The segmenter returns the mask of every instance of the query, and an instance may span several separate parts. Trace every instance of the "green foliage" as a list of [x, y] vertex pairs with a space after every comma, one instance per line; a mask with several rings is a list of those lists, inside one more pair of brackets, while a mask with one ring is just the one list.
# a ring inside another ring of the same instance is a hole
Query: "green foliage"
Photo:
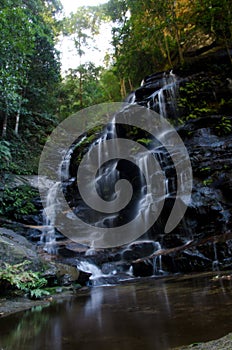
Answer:
[[203, 173], [208, 172], [212, 169], [209, 167], [204, 167], [200, 169], [200, 172], [205, 172]]
[[[1, 43], [0, 52], [1, 57], [0, 68], [0, 79], [1, 83], [0, 88], [1, 101], [0, 105], [1, 111], [7, 115], [9, 114], [16, 113], [20, 106], [22, 95], [22, 90], [27, 82], [26, 76], [28, 72], [30, 57], [34, 48], [34, 40], [28, 40], [29, 37], [33, 37], [35, 33], [35, 29], [33, 25], [28, 22], [28, 17], [25, 8], [18, 6], [9, 7], [7, 3], [6, 6], [2, 8], [0, 20]], [[16, 32], [17, 35], [11, 34]]]
[[193, 18], [195, 19], [197, 27], [203, 30], [205, 34], [211, 35], [217, 40], [222, 42], [226, 47], [231, 42], [232, 34], [232, 24], [231, 5], [232, 5], [230, 0], [196, 0], [195, 3], [195, 8], [194, 6], [195, 12]]
[[83, 138], [82, 142], [78, 142], [76, 146], [73, 150], [73, 159], [75, 159], [75, 164], [78, 165], [82, 159], [84, 154], [86, 153], [90, 146], [99, 136], [102, 133], [104, 125], [98, 125], [88, 130], [87, 136]]
[[226, 135], [231, 133], [232, 129], [232, 123], [231, 119], [225, 116], [223, 116], [220, 121], [218, 125], [216, 127], [216, 131], [218, 135]]
[[153, 141], [151, 139], [141, 138], [143, 139], [139, 139], [136, 141], [146, 146], [150, 145]]
[[25, 185], [26, 186], [21, 186], [13, 189], [11, 188], [5, 188], [3, 192], [0, 192], [1, 203], [0, 206], [0, 214], [10, 218], [16, 219], [17, 220], [23, 217], [23, 215], [27, 215], [35, 213], [36, 211], [35, 205], [33, 204], [33, 200], [38, 196], [38, 192], [30, 187]]
[[0, 124], [2, 127], [2, 137], [9, 137], [8, 132], [13, 129], [17, 135], [20, 129], [21, 116], [30, 128], [31, 116], [33, 113], [50, 112], [54, 113], [56, 106], [54, 99], [55, 93], [55, 87], [59, 82], [60, 68], [58, 54], [55, 48], [55, 36], [57, 35], [55, 15], [59, 8], [59, 1], [54, 0], [47, 2], [42, 0], [26, 2], [22, 0], [4, 0], [1, 2], [0, 25], [0, 37], [1, 41], [0, 52]]
[[202, 180], [203, 185], [206, 186], [210, 186], [213, 182], [212, 173], [212, 169], [210, 167], [206, 166], [207, 167], [203, 167], [200, 169], [200, 173], [198, 175]]
[[213, 183], [213, 179], [212, 178], [208, 178], [208, 179], [203, 180], [203, 184], [204, 186], [208, 186], [212, 184]]
[[32, 263], [29, 261], [23, 261], [25, 262], [14, 265], [11, 265], [7, 263], [4, 263], [4, 267], [0, 268], [0, 285], [13, 289], [19, 290], [28, 293], [30, 297], [35, 299], [40, 298], [44, 295], [49, 295], [49, 293], [41, 289], [47, 284], [46, 278], [41, 278], [39, 273], [27, 269], [28, 265]]
[[47, 296], [51, 294], [46, 290], [38, 288], [35, 289], [29, 290], [29, 297], [32, 299], [40, 299], [44, 296]]
[[75, 69], [70, 69], [68, 73], [64, 78], [60, 86], [59, 101], [59, 119], [62, 120], [84, 108], [100, 103], [113, 101], [114, 102], [121, 100], [119, 81], [112, 70], [106, 70], [102, 67], [97, 67], [91, 62], [87, 62], [87, 63], [80, 65]]
[[111, 68], [107, 69], [103, 69], [101, 72], [99, 79], [99, 86], [97, 86], [101, 89], [102, 93], [101, 95], [102, 97], [102, 102], [117, 102], [121, 101], [120, 86], [120, 82], [117, 76], [117, 73], [115, 69]]
[[[159, 0], [154, 1], [148, 0], [109, 0], [106, 6], [106, 10], [113, 23], [112, 34], [113, 38], [114, 56], [115, 66], [118, 76], [122, 83], [122, 89], [128, 93], [132, 86], [137, 86], [144, 77], [152, 72], [171, 68], [178, 64], [182, 65], [188, 60], [189, 54], [205, 46], [211, 45], [215, 41], [227, 49], [228, 53], [231, 46], [232, 31], [231, 8], [231, 0], [198, 0], [194, 1], [186, 0], [171, 0], [167, 1]], [[143, 64], [136, 64], [139, 62]]]
[[94, 35], [99, 34], [99, 27], [101, 20], [101, 13], [95, 11], [98, 9], [95, 7], [88, 7], [82, 6], [84, 7], [79, 7], [75, 13], [71, 13], [69, 17], [65, 18], [63, 22], [64, 34], [71, 35], [75, 45], [78, 54], [80, 59], [85, 52], [85, 48], [92, 46], [93, 47], [94, 40], [93, 39]]
[[12, 157], [11, 158], [10, 144], [9, 142], [2, 140], [0, 142], [0, 173], [3, 170], [7, 170], [7, 169], [9, 166], [9, 162], [11, 161]]
[[177, 104], [179, 110], [180, 118], [180, 122], [186, 121], [190, 119], [194, 119], [205, 116], [216, 111], [216, 108], [214, 104], [212, 104], [212, 100], [215, 100], [210, 80], [204, 80], [199, 77], [199, 82], [197, 79], [193, 81], [185, 83], [185, 85], [179, 88], [179, 94]]
[[[9, 145], [0, 140], [0, 171], [7, 171], [19, 174], [35, 173], [41, 148], [58, 119], [62, 120], [83, 108], [103, 102], [118, 101], [137, 86], [145, 76], [159, 70], [170, 68], [179, 63], [183, 63], [189, 52], [216, 40], [229, 51], [231, 43], [231, 0], [197, 0], [193, 2], [189, 0], [167, 1], [111, 0], [102, 6], [82, 7], [63, 20], [56, 20], [62, 5], [59, 0], [2, 0], [0, 15], [0, 37], [1, 41], [0, 54], [0, 125], [4, 139], [9, 140]], [[227, 115], [226, 110], [231, 110], [232, 101], [222, 100], [209, 103], [208, 98], [213, 92], [213, 85], [218, 81], [202, 81], [200, 78], [198, 82], [187, 82], [185, 86], [181, 86], [178, 104], [181, 116], [180, 122], [214, 113], [220, 107], [220, 115]], [[81, 59], [87, 48], [93, 47], [102, 21], [113, 21], [112, 42], [114, 50], [113, 57], [108, 56], [108, 68], [98, 67], [90, 62], [81, 65]], [[69, 71], [61, 84], [59, 54], [54, 46], [61, 30], [73, 39], [80, 61], [78, 68]], [[215, 131], [221, 135], [231, 132], [230, 119], [222, 119]], [[223, 73], [223, 64], [219, 67]]]
[[69, 72], [64, 79], [61, 85], [60, 92], [60, 108], [59, 115], [61, 120], [78, 111], [86, 107], [90, 106], [99, 102], [101, 92], [98, 87], [99, 81], [99, 76], [101, 68], [96, 66], [93, 63], [89, 62], [79, 66], [75, 69], [70, 69]]

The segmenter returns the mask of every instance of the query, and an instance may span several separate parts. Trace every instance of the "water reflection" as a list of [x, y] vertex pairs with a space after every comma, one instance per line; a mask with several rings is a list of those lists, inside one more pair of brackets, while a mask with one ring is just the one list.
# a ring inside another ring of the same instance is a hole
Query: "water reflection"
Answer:
[[101, 330], [102, 326], [102, 313], [103, 295], [103, 291], [105, 291], [101, 288], [96, 288], [91, 291], [91, 295], [89, 299], [86, 303], [84, 307], [85, 312], [84, 317], [84, 319], [88, 320], [90, 318], [94, 315], [96, 318], [98, 325]]
[[135, 284], [131, 283], [112, 287], [95, 287], [87, 294], [78, 294], [77, 297], [51, 306], [47, 308], [21, 313], [5, 318], [0, 319], [0, 329], [1, 335], [0, 348], [6, 350], [10, 349], [19, 350], [54, 350], [86, 350], [96, 348], [115, 350], [142, 350], [165, 350], [178, 345], [187, 344], [197, 341], [204, 341], [217, 338], [231, 332], [232, 302], [232, 289], [229, 280], [225, 284], [218, 282], [212, 282], [211, 276], [205, 275], [196, 277], [186, 277], [143, 280]]

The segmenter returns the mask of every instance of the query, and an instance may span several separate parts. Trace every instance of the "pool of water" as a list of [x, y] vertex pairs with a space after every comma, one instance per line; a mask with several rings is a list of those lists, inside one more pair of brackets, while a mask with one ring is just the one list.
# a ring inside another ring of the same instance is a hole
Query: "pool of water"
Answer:
[[220, 337], [232, 331], [232, 285], [230, 281], [213, 281], [211, 273], [202, 275], [180, 276], [156, 279], [154, 278], [113, 286], [95, 287], [84, 293], [79, 292], [76, 297], [45, 307], [39, 307], [0, 319], [0, 350], [12, 349], [17, 350], [90, 350], [94, 349], [109, 350], [165, 350], [176, 346], [215, 339]]

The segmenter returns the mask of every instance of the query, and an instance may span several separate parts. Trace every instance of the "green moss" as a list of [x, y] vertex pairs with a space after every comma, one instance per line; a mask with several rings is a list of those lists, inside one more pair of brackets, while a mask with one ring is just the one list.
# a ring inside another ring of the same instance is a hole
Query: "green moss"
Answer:
[[[226, 93], [224, 94], [223, 98], [218, 96], [218, 88], [226, 78], [225, 74], [219, 73], [217, 71], [213, 72], [209, 71], [210, 72], [203, 74], [197, 74], [192, 80], [185, 83], [179, 89], [179, 95], [177, 99], [177, 104], [179, 112], [179, 120], [180, 124], [189, 120], [203, 117], [214, 114], [221, 115], [222, 113], [226, 115], [231, 110], [230, 106], [232, 105], [230, 94]], [[230, 127], [229, 123], [224, 120], [222, 125], [217, 128], [219, 132], [223, 131], [230, 132]]]
[[151, 144], [152, 142], [152, 140], [151, 139], [141, 138], [143, 139], [139, 139], [136, 141], [142, 144], [147, 146]]
[[203, 184], [204, 186], [208, 186], [212, 184], [213, 183], [213, 179], [212, 178], [208, 178], [208, 179], [203, 180]]

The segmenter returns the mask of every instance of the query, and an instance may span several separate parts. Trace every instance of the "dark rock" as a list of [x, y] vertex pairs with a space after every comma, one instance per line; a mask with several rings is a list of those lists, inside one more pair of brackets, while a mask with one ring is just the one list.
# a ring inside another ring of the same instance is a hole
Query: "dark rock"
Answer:
[[208, 270], [212, 270], [212, 260], [211, 260], [207, 258], [202, 254], [201, 254], [197, 251], [198, 250], [194, 251], [185, 250], [179, 254], [168, 256], [163, 257], [163, 262], [165, 267], [169, 272], [174, 273], [179, 273], [198, 272], [202, 272]]
[[89, 280], [90, 276], [91, 278], [91, 273], [89, 273], [79, 270], [79, 276], [77, 282], [79, 284], [82, 286], [86, 286], [88, 284]]
[[70, 286], [74, 281], [72, 280], [72, 276], [68, 274], [65, 274], [59, 278], [59, 285], [68, 286]]
[[155, 248], [155, 243], [151, 242], [138, 242], [134, 241], [136, 242], [130, 244], [125, 251], [122, 252], [122, 259], [129, 262], [135, 260], [139, 258], [145, 257], [150, 255], [154, 252]]
[[136, 277], [141, 277], [152, 276], [154, 272], [153, 269], [153, 265], [151, 261], [150, 260], [146, 260], [141, 262], [136, 263], [132, 263], [133, 271], [133, 275]]
[[67, 286], [77, 282], [79, 278], [80, 274], [78, 270], [75, 266], [71, 266], [66, 264], [54, 262], [49, 262], [51, 263], [47, 264], [47, 269], [43, 272], [42, 276], [48, 281], [48, 285], [50, 286], [61, 285]]
[[118, 269], [118, 265], [112, 262], [109, 262], [102, 264], [101, 269], [102, 273], [106, 275], [108, 274], [117, 273]]
[[34, 270], [38, 270], [43, 268], [43, 263], [36, 251], [35, 246], [31, 243], [25, 238], [11, 230], [3, 228], [0, 228], [0, 265], [3, 265], [4, 262], [14, 265], [23, 262], [27, 260], [31, 262], [30, 269]]

